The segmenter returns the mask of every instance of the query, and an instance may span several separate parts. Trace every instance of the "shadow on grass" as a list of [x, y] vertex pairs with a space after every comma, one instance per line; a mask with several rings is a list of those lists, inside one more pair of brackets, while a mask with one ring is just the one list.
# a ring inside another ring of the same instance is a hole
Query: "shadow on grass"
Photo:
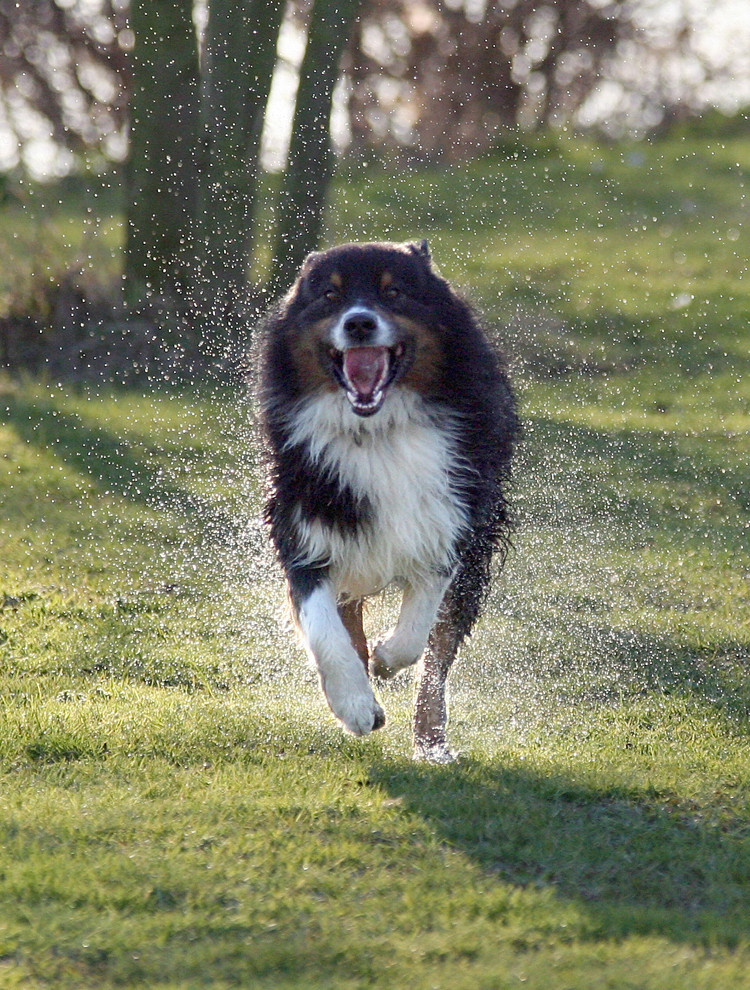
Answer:
[[491, 635], [497, 645], [492, 652], [482, 651], [454, 669], [453, 680], [490, 697], [495, 690], [507, 694], [509, 684], [536, 687], [535, 695], [551, 693], [555, 704], [571, 708], [601, 704], [618, 704], [624, 699], [677, 696], [704, 707], [713, 716], [726, 721], [732, 733], [742, 737], [750, 734], [750, 642], [746, 636], [704, 632], [701, 645], [675, 634], [651, 632], [609, 622], [604, 614], [597, 614], [597, 601], [578, 605], [577, 595], [545, 594], [539, 590], [536, 595], [506, 597], [494, 606], [506, 621], [510, 619], [518, 633], [504, 645], [501, 631]]
[[[591, 517], [618, 516], [624, 521], [631, 520], [640, 526], [647, 522], [664, 530], [682, 530], [697, 520], [684, 517], [674, 506], [668, 506], [657, 520], [648, 515], [645, 499], [662, 484], [704, 499], [725, 498], [740, 512], [750, 512], [750, 461], [738, 462], [726, 453], [720, 442], [727, 433], [718, 423], [714, 434], [707, 431], [692, 436], [654, 429], [598, 429], [536, 415], [533, 420], [533, 431], [526, 440], [523, 448], [524, 466], [541, 507], [546, 508], [549, 501], [562, 501], [571, 495], [577, 496], [581, 504], [571, 503], [570, 508], [591, 510]], [[712, 520], [716, 529], [723, 521], [723, 516], [717, 512]], [[569, 511], [564, 515], [568, 522], [578, 522]]]
[[399, 799], [405, 807], [419, 816], [445, 843], [469, 856], [488, 876], [527, 889], [553, 889], [558, 897], [575, 902], [590, 918], [589, 937], [596, 939], [651, 934], [701, 945], [721, 944], [733, 948], [750, 933], [750, 856], [745, 819], [724, 815], [720, 822], [706, 820], [701, 811], [666, 794], [589, 787], [563, 775], [538, 773], [521, 767], [467, 761], [448, 768], [419, 765], [381, 765], [369, 772], [371, 781]]
[[80, 416], [66, 412], [49, 399], [37, 398], [31, 400], [14, 396], [7, 398], [7, 420], [25, 442], [42, 450], [51, 451], [76, 470], [89, 476], [103, 492], [111, 493], [149, 508], [166, 510], [188, 518], [196, 517], [214, 532], [227, 534], [236, 531], [238, 522], [232, 515], [207, 499], [174, 483], [173, 465], [165, 467], [168, 452], [144, 440], [145, 456], [134, 454], [126, 439], [104, 426], [89, 424]]

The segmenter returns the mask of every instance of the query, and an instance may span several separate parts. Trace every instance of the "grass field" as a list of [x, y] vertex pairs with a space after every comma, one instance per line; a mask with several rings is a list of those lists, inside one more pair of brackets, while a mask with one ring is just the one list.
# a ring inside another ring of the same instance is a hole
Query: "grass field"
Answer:
[[[251, 409], [243, 396], [208, 384], [196, 390], [93, 388], [6, 378], [0, 386], [0, 846], [0, 988], [408, 988], [582, 990], [750, 989], [750, 293], [747, 273], [750, 139], [693, 136], [626, 148], [538, 144], [528, 153], [398, 177], [375, 173], [338, 186], [329, 237], [428, 237], [441, 270], [467, 288], [500, 331], [513, 358], [526, 429], [515, 482], [519, 524], [514, 551], [452, 679], [451, 739], [464, 756], [454, 767], [428, 767], [409, 760], [410, 677], [381, 689], [388, 727], [366, 741], [346, 737], [335, 726], [284, 620], [284, 591], [261, 530]], [[74, 210], [48, 193], [43, 239], [50, 272], [66, 251], [117, 261], [118, 225], [106, 217], [87, 235]], [[0, 229], [4, 247], [39, 235], [28, 204], [6, 206]], [[395, 602], [389, 596], [368, 614], [373, 630], [386, 625]]]

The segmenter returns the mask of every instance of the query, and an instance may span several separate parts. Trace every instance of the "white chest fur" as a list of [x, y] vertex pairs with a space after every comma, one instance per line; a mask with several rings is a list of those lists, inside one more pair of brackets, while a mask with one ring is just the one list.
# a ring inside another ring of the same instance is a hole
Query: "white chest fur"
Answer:
[[290, 422], [289, 446], [306, 445], [312, 460], [351, 489], [357, 498], [366, 499], [371, 508], [371, 522], [353, 535], [298, 516], [305, 563], [328, 562], [336, 593], [356, 597], [373, 593], [398, 578], [417, 585], [453, 567], [455, 543], [467, 524], [467, 515], [455, 486], [455, 469], [458, 462], [455, 422], [447, 413], [443, 422], [429, 416], [423, 400], [411, 390], [394, 388], [379, 412], [369, 419], [355, 416], [342, 392], [310, 398], [298, 407]]

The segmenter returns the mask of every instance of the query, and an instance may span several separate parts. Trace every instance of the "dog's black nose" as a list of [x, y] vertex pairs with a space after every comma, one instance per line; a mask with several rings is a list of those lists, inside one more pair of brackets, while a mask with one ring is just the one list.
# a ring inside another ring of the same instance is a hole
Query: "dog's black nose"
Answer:
[[345, 321], [343, 327], [344, 331], [350, 340], [359, 343], [366, 341], [373, 336], [377, 328], [377, 322], [373, 315], [366, 312], [351, 314]]

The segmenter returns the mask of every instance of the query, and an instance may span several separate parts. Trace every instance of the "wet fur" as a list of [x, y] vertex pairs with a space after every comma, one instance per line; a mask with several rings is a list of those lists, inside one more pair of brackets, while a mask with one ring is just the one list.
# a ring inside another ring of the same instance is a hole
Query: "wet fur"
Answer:
[[[305, 645], [316, 663], [328, 704], [349, 731], [362, 735], [382, 725], [385, 719], [366, 672], [386, 677], [418, 661], [414, 743], [419, 756], [440, 761], [451, 758], [445, 735], [445, 679], [458, 647], [475, 623], [487, 590], [493, 554], [505, 555], [510, 527], [507, 497], [511, 459], [518, 431], [515, 402], [502, 359], [489, 342], [472, 310], [434, 270], [425, 245], [357, 244], [310, 255], [290, 292], [269, 311], [260, 334], [259, 396], [261, 423], [266, 443], [269, 490], [265, 517], [288, 581], [293, 611]], [[356, 412], [357, 397], [347, 396], [340, 363], [348, 313], [372, 313], [373, 333], [388, 344], [390, 383], [383, 397]], [[361, 601], [396, 580], [405, 587], [400, 621], [391, 635], [368, 651], [362, 630]]]

